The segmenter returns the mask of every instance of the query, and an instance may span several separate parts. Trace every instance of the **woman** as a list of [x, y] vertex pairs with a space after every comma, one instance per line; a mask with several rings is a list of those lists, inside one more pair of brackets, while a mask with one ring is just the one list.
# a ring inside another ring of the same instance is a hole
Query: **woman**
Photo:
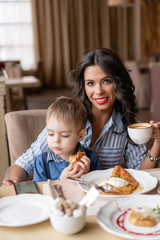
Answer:
[[[86, 129], [88, 133], [82, 143], [86, 147], [90, 147], [98, 156], [103, 169], [116, 166], [117, 165], [121, 165], [123, 160], [124, 160], [128, 168], [140, 169], [156, 167], [157, 162], [155, 161], [151, 162], [147, 154], [145, 145], [135, 145], [128, 139], [127, 130], [127, 125], [138, 121], [137, 110], [135, 101], [136, 99], [134, 93], [135, 88], [129, 75], [128, 72], [119, 58], [113, 51], [104, 48], [100, 48], [92, 51], [85, 55], [74, 70], [70, 74], [70, 80], [73, 87], [73, 91], [84, 104], [88, 111], [88, 121], [86, 125]], [[153, 146], [150, 152], [150, 156], [154, 157], [157, 161], [160, 154], [160, 123], [156, 123], [154, 126], [154, 132], [152, 137], [155, 139]]]
[[[82, 58], [78, 64], [75, 70], [71, 71], [69, 77], [75, 97], [77, 97], [83, 102], [87, 109], [88, 113], [88, 118], [85, 129], [85, 136], [81, 143], [84, 147], [89, 148], [96, 153], [99, 158], [103, 169], [120, 165], [125, 161], [126, 167], [136, 169], [152, 168], [156, 167], [160, 154], [160, 123], [154, 123], [153, 126], [154, 130], [152, 136], [155, 140], [148, 156], [145, 145], [135, 145], [128, 139], [127, 128], [128, 124], [138, 121], [136, 103], [135, 104], [134, 86], [128, 72], [119, 58], [113, 51], [105, 48], [99, 48], [91, 51]], [[10, 173], [10, 181], [4, 181], [4, 184], [11, 184], [15, 181], [20, 181], [25, 180], [27, 176], [31, 175], [33, 171], [33, 163], [35, 156], [42, 153], [47, 150], [46, 129], [44, 129], [36, 141], [32, 144], [30, 149], [17, 160]], [[84, 172], [87, 166], [83, 165]]]

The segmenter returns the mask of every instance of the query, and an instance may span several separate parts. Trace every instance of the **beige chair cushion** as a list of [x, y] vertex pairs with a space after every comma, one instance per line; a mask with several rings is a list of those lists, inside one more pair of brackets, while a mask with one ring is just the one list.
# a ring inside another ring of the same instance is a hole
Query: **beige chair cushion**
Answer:
[[136, 97], [137, 105], [139, 109], [148, 109], [150, 108], [151, 98], [151, 87], [150, 76], [148, 72], [144, 73], [141, 73], [138, 67], [138, 63], [135, 61], [125, 61], [125, 65], [127, 68], [128, 69], [132, 71], [128, 73], [130, 74], [130, 76], [132, 79], [133, 83], [135, 86], [135, 93]]
[[156, 121], [160, 121], [160, 63], [153, 63], [152, 66], [150, 66], [151, 79], [152, 93], [151, 110], [150, 108], [152, 119]]
[[7, 132], [8, 141], [11, 166], [19, 156], [26, 152], [26, 151], [30, 146], [37, 138], [37, 137], [41, 131], [42, 131], [46, 124], [46, 110], [24, 110], [20, 111], [16, 111], [10, 112], [5, 115], [5, 119]]

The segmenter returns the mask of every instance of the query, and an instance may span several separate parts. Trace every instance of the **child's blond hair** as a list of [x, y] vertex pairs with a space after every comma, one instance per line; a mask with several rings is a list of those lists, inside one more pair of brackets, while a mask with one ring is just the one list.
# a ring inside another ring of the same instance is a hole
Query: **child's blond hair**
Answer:
[[46, 121], [52, 116], [56, 117], [58, 119], [74, 121], [78, 128], [80, 128], [80, 130], [85, 128], [86, 121], [87, 117], [87, 112], [85, 107], [79, 100], [63, 96], [62, 96], [60, 97], [59, 97], [51, 104], [47, 110]]

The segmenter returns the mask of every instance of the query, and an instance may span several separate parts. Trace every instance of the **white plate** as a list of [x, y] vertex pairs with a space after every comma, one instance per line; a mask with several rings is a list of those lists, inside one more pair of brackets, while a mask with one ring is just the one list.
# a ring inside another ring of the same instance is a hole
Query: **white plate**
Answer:
[[[97, 221], [101, 226], [106, 231], [118, 236], [129, 239], [134, 239], [147, 240], [151, 239], [153, 240], [160, 239], [160, 225], [158, 228], [157, 226], [151, 227], [141, 227], [135, 226], [129, 223], [128, 218], [128, 217], [130, 210], [136, 207], [145, 207], [143, 206], [154, 208], [156, 208], [158, 204], [160, 207], [160, 196], [156, 195], [144, 195], [146, 194], [142, 195], [129, 196], [125, 198], [121, 199], [117, 199], [103, 206], [99, 211], [96, 219]], [[122, 211], [118, 210], [119, 207]]]
[[[152, 176], [147, 172], [138, 170], [130, 169], [126, 169], [139, 183], [139, 184], [138, 188], [131, 194], [140, 194], [148, 192], [155, 188], [157, 185], [158, 179]], [[93, 182], [99, 185], [106, 177], [109, 178], [112, 174], [112, 172], [114, 168], [109, 168], [111, 169], [103, 170], [98, 170], [90, 172], [87, 174], [82, 176], [81, 179], [87, 181]], [[89, 186], [79, 183], [78, 184], [83, 191], [88, 192], [90, 188]], [[109, 195], [99, 194], [100, 196], [105, 197], [124, 197], [129, 195]]]
[[41, 222], [49, 218], [50, 212], [50, 207], [51, 207], [53, 203], [53, 199], [50, 197], [39, 194], [21, 194], [15, 196], [5, 197], [1, 199], [0, 200], [0, 226], [4, 226], [15, 227], [24, 226]]

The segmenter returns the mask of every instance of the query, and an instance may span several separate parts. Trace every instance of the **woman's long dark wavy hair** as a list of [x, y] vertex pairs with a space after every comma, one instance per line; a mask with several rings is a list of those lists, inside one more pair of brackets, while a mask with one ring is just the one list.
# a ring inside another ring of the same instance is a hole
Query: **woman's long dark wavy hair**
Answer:
[[128, 71], [125, 67], [120, 59], [112, 50], [105, 48], [98, 48], [91, 51], [84, 56], [82, 58], [78, 63], [75, 70], [70, 71], [69, 79], [70, 83], [73, 88], [74, 97], [78, 97], [82, 103], [86, 106], [89, 118], [91, 119], [92, 115], [91, 108], [91, 103], [88, 98], [85, 91], [84, 70], [89, 66], [97, 65], [101, 68], [103, 72], [110, 75], [114, 81], [116, 98], [115, 105], [115, 110], [121, 113], [123, 117], [122, 120], [126, 130], [128, 124], [135, 122], [137, 119], [137, 114], [138, 112], [136, 104], [136, 98], [134, 94], [135, 87], [129, 75]]

